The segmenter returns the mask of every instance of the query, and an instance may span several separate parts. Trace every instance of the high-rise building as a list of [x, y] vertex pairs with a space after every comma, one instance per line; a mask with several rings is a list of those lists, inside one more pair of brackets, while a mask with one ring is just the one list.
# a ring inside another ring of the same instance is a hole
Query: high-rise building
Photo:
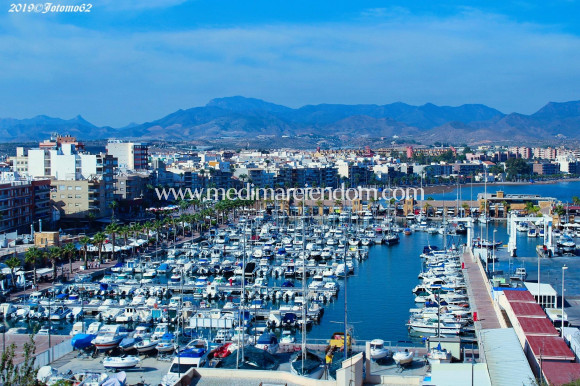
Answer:
[[126, 142], [119, 140], [109, 140], [107, 144], [107, 153], [118, 159], [118, 166], [120, 169], [133, 170], [144, 170], [148, 169], [148, 145], [145, 143], [140, 143]]

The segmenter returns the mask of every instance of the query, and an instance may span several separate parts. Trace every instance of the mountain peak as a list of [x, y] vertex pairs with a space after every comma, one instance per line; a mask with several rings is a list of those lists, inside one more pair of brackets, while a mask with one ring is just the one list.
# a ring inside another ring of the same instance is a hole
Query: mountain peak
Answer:
[[207, 103], [206, 107], [214, 107], [237, 112], [259, 111], [274, 112], [285, 112], [293, 110], [285, 106], [279, 105], [255, 98], [251, 98], [240, 96], [231, 96], [233, 97], [216, 98]]

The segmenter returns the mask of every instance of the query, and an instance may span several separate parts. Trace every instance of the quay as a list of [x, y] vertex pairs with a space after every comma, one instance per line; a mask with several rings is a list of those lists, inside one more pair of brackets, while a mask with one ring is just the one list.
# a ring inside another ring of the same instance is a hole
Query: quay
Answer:
[[[472, 311], [476, 317], [473, 318], [476, 329], [476, 334], [485, 329], [494, 329], [506, 327], [502, 317], [498, 316], [497, 310], [491, 298], [491, 290], [479, 257], [475, 257], [473, 252], [470, 248], [466, 248], [460, 258], [462, 264], [465, 281]], [[478, 249], [475, 253], [482, 253]]]

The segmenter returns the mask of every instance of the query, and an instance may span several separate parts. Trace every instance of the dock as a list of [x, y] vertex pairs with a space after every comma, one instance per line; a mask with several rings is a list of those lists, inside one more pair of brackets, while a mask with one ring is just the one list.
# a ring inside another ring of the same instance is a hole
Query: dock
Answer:
[[501, 322], [491, 297], [489, 284], [483, 268], [478, 258], [474, 256], [473, 252], [467, 247], [460, 259], [463, 266], [463, 271], [473, 314], [477, 313], [477, 320], [475, 323], [476, 333], [483, 329], [494, 329], [506, 327]]

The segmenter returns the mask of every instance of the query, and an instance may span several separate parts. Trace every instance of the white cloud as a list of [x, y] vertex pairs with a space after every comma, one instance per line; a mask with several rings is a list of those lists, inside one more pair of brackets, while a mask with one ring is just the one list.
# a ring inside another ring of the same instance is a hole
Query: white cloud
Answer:
[[503, 17], [467, 10], [459, 16], [443, 19], [405, 17], [366, 23], [350, 23], [310, 25], [271, 25], [125, 34], [90, 30], [64, 25], [56, 25], [47, 20], [33, 24], [17, 19], [7, 19], [11, 33], [0, 37], [0, 51], [6, 60], [0, 61], [0, 96], [4, 102], [0, 107], [0, 117], [12, 116], [23, 117], [41, 113], [70, 117], [80, 113], [94, 123], [120, 126], [132, 121], [152, 120], [175, 110], [204, 104], [213, 97], [240, 95], [256, 97], [294, 106], [315, 103], [388, 103], [396, 101], [418, 104], [429, 102], [440, 104], [485, 103], [506, 112], [516, 111], [530, 113], [548, 101], [579, 99], [575, 85], [580, 84], [580, 39], [576, 36], [551, 32], [540, 26], [516, 23]]

